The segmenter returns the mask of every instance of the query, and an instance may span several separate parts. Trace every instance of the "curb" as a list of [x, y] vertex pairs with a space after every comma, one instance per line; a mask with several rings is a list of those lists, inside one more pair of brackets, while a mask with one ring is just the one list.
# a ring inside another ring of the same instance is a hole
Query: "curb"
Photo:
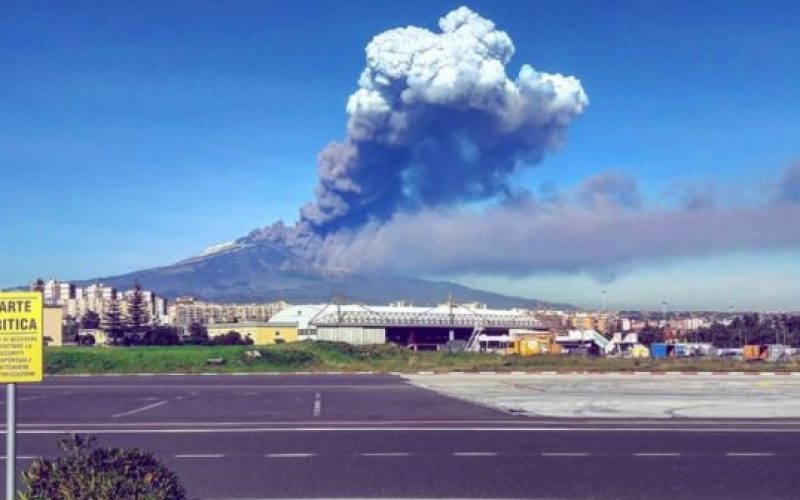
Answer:
[[392, 372], [391, 375], [463, 375], [467, 376], [472, 375], [506, 376], [510, 375], [519, 376], [554, 376], [577, 375], [613, 375], [636, 376], [690, 376], [694, 377], [729, 376], [800, 376], [800, 372], [782, 372], [766, 371], [762, 372], [750, 371], [719, 372], [703, 371], [617, 371], [505, 371], [480, 371], [476, 372], [454, 371], [447, 372], [443, 371], [419, 371], [417, 372]]
[[426, 370], [428, 371], [390, 372], [368, 371], [324, 371], [320, 372], [306, 371], [282, 372], [210, 372], [188, 373], [144, 373], [48, 374], [44, 378], [76, 378], [129, 377], [153, 377], [164, 376], [168, 377], [217, 376], [242, 376], [321, 375], [357, 375], [361, 376], [370, 375], [391, 375], [395, 376], [418, 375], [428, 376], [432, 375], [499, 376], [552, 376], [585, 375], [599, 376], [607, 375], [642, 376], [696, 376], [700, 377], [723, 376], [800, 376], [800, 371], [662, 371], [551, 371], [452, 371]]

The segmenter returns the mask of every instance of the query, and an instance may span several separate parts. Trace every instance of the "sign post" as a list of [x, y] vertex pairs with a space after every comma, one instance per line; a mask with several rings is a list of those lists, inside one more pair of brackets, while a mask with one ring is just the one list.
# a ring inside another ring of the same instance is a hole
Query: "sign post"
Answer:
[[16, 384], [20, 382], [41, 382], [43, 378], [43, 300], [41, 292], [0, 292], [0, 383], [7, 383], [6, 398], [6, 500], [15, 499], [16, 481], [15, 463], [16, 459]]
[[7, 383], [6, 408], [6, 500], [13, 500], [15, 496], [15, 492], [16, 474], [15, 470], [16, 452], [16, 414], [15, 404], [16, 400], [16, 383]]

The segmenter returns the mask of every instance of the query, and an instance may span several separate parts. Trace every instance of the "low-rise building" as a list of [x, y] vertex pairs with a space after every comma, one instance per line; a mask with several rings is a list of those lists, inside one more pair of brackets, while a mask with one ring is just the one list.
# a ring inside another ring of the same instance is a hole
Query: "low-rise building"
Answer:
[[287, 324], [283, 325], [279, 324], [262, 322], [243, 322], [241, 323], [221, 323], [211, 324], [206, 327], [210, 338], [214, 338], [225, 334], [232, 331], [238, 332], [244, 338], [249, 338], [253, 340], [254, 345], [268, 345], [272, 344], [294, 342], [298, 341], [298, 333], [296, 325]]
[[63, 338], [63, 312], [60, 306], [45, 305], [43, 309], [43, 334], [45, 345], [54, 346], [59, 346], [63, 345], [66, 339]]

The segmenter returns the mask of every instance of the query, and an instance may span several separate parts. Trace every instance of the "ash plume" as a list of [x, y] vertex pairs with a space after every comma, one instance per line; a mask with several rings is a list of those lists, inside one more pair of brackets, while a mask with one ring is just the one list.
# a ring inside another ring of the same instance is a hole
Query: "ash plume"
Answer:
[[542, 272], [587, 273], [593, 276], [615, 276], [618, 271], [649, 262], [714, 255], [737, 251], [782, 250], [800, 247], [800, 225], [791, 222], [800, 218], [800, 201], [771, 202], [758, 205], [706, 209], [645, 207], [632, 210], [625, 200], [586, 204], [579, 199], [586, 186], [577, 189], [577, 200], [569, 193], [555, 204], [531, 200], [513, 205], [497, 205], [476, 213], [449, 208], [430, 209], [414, 214], [399, 214], [387, 223], [369, 224], [358, 231], [343, 231], [327, 238], [318, 255], [330, 265], [366, 272], [375, 272], [391, 267], [395, 272], [443, 275], [466, 273], [518, 277]]
[[779, 191], [778, 195], [780, 200], [793, 203], [800, 203], [800, 161], [787, 168], [778, 184]]
[[800, 247], [800, 225], [788, 223], [800, 218], [800, 165], [791, 166], [774, 185], [772, 199], [757, 205], [716, 206], [713, 186], [701, 189], [690, 186], [674, 188], [679, 208], [645, 202], [635, 179], [613, 170], [589, 177], [567, 192], [549, 189], [539, 197], [513, 184], [515, 173], [542, 160], [544, 154], [562, 144], [567, 126], [589, 105], [585, 91], [576, 77], [540, 72], [525, 63], [515, 78], [509, 78], [505, 70], [515, 50], [511, 39], [491, 22], [463, 6], [440, 18], [438, 32], [416, 27], [392, 29], [376, 36], [366, 47], [366, 66], [347, 104], [348, 121], [346, 139], [328, 145], [318, 157], [319, 178], [314, 200], [302, 207], [300, 221], [289, 227], [280, 222], [253, 232], [236, 243], [273, 245], [291, 256], [283, 266], [342, 272], [383, 272], [443, 275], [463, 273], [520, 276], [540, 272], [582, 272], [607, 277], [637, 264], [738, 251], [780, 250]]
[[503, 197], [508, 193], [510, 176], [520, 169], [539, 162], [545, 153], [561, 144], [566, 127], [588, 104], [587, 96], [577, 78], [538, 71], [524, 63], [515, 79], [507, 76], [506, 67], [515, 51], [509, 35], [466, 7], [461, 7], [440, 18], [438, 32], [412, 26], [390, 30], [376, 36], [366, 47], [366, 66], [358, 81], [358, 87], [347, 102], [347, 137], [326, 147], [318, 156], [319, 178], [314, 200], [301, 209], [301, 224], [324, 236], [338, 230], [358, 228], [371, 221], [386, 221], [399, 212], [413, 213], [422, 209]]

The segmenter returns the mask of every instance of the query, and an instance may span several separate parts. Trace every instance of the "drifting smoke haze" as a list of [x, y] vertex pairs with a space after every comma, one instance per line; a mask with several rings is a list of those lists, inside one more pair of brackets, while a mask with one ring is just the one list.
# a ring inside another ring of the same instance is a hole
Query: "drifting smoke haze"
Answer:
[[646, 209], [634, 208], [624, 196], [621, 203], [614, 201], [617, 192], [574, 201], [541, 204], [531, 199], [514, 205], [498, 206], [476, 213], [447, 209], [428, 210], [415, 214], [400, 214], [386, 224], [372, 224], [357, 232], [341, 233], [326, 240], [322, 253], [328, 264], [365, 271], [380, 270], [390, 266], [399, 272], [455, 274], [464, 272], [516, 276], [541, 272], [586, 272], [601, 280], [607, 280], [633, 266], [659, 260], [710, 255], [733, 251], [796, 248], [800, 242], [800, 225], [790, 223], [800, 217], [800, 204], [788, 202], [724, 209], [711, 208]]
[[510, 36], [464, 6], [439, 19], [439, 32], [413, 27], [394, 29], [376, 36], [366, 47], [366, 66], [347, 104], [347, 137], [326, 147], [318, 157], [319, 180], [313, 201], [302, 207], [300, 222], [291, 227], [279, 223], [253, 232], [238, 243], [268, 243], [286, 247], [313, 267], [364, 272], [454, 274], [463, 273], [521, 275], [547, 271], [586, 272], [603, 278], [640, 263], [744, 250], [796, 248], [800, 242], [800, 225], [786, 222], [800, 219], [800, 165], [789, 168], [777, 184], [776, 195], [760, 205], [720, 208], [714, 203], [713, 190], [674, 189], [680, 208], [668, 208], [646, 203], [634, 179], [613, 171], [595, 175], [568, 192], [556, 193], [543, 201], [513, 183], [514, 173], [541, 162], [545, 154], [563, 144], [567, 125], [587, 108], [588, 99], [577, 77], [538, 71], [525, 63], [515, 78], [509, 78], [505, 69], [515, 51]]

